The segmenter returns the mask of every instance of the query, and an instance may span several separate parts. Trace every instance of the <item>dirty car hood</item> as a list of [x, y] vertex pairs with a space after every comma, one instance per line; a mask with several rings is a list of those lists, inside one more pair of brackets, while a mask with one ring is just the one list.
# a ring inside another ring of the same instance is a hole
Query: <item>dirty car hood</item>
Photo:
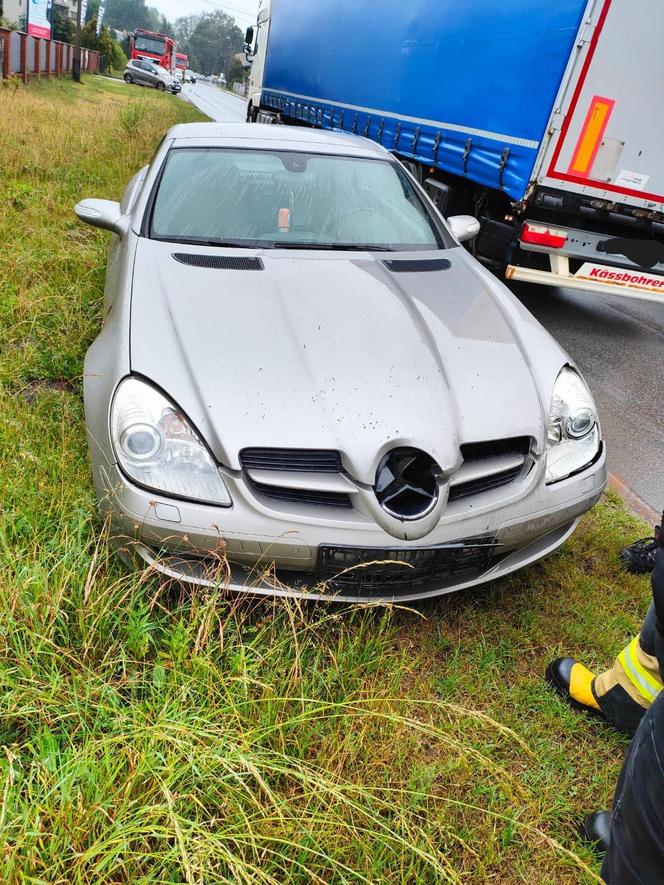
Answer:
[[157, 383], [188, 415], [222, 464], [237, 470], [244, 447], [335, 449], [341, 451], [345, 466], [360, 482], [373, 483], [377, 463], [386, 451], [398, 445], [414, 446], [430, 453], [445, 470], [458, 464], [460, 443], [525, 435], [543, 439], [544, 416], [543, 397], [525, 350], [518, 319], [493, 292], [484, 275], [461, 248], [449, 250], [450, 268], [438, 272], [391, 273], [383, 262], [385, 254], [262, 251], [263, 270], [232, 270], [187, 266], [171, 257], [176, 251], [221, 256], [252, 253], [182, 246], [141, 239], [138, 246], [133, 285], [131, 329], [131, 370]]

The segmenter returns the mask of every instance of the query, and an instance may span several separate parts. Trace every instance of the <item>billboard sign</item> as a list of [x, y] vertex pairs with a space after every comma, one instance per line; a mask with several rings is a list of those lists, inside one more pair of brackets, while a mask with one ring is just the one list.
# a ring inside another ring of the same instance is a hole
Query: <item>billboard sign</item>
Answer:
[[28, 5], [28, 35], [35, 37], [49, 39], [51, 38], [51, 14], [52, 0], [29, 0]]

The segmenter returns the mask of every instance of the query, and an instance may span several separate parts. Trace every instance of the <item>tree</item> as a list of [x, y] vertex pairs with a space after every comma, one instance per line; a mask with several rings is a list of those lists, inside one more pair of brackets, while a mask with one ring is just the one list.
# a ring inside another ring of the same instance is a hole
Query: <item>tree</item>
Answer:
[[[156, 9], [147, 6], [145, 0], [113, 0], [108, 5], [104, 21], [109, 27], [121, 30], [133, 31], [137, 28], [143, 28], [164, 33], [170, 36], [174, 31], [173, 25]], [[98, 2], [98, 0], [91, 0], [91, 2]]]
[[233, 17], [219, 11], [180, 18], [176, 21], [175, 35], [181, 45], [179, 49], [189, 55], [191, 66], [205, 75], [217, 74], [228, 70], [235, 53], [240, 52], [244, 44], [243, 36]]
[[75, 25], [71, 18], [69, 17], [65, 8], [54, 5], [52, 19], [52, 37], [55, 40], [71, 44], [75, 41]]
[[239, 59], [234, 58], [226, 70], [225, 76], [229, 87], [235, 82], [245, 82], [248, 73], [245, 67]]
[[182, 47], [187, 45], [201, 16], [197, 14], [192, 14], [181, 17], [176, 20], [174, 26], [174, 37]]
[[81, 33], [81, 45], [85, 48], [99, 52], [108, 67], [117, 70], [123, 69], [127, 62], [127, 58], [120, 46], [113, 38], [110, 30], [107, 26], [102, 27], [99, 38], [96, 33], [97, 25], [97, 16], [87, 22]]
[[93, 18], [97, 19], [100, 5], [100, 0], [88, 0], [87, 10], [86, 15], [85, 22], [89, 21]]

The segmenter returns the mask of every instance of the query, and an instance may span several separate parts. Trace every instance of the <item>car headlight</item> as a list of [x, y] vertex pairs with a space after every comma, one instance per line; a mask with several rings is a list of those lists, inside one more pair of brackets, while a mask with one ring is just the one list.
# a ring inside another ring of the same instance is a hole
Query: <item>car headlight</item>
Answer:
[[117, 387], [111, 410], [111, 427], [113, 448], [118, 461], [126, 474], [144, 487], [173, 496], [223, 506], [231, 506], [232, 501], [218, 469], [205, 445], [184, 416], [167, 398], [148, 384], [136, 378], [127, 378]]
[[548, 425], [547, 448], [546, 483], [550, 484], [564, 479], [590, 465], [597, 455], [600, 445], [600, 431], [596, 409], [591, 393], [580, 375], [570, 367], [566, 367], [561, 370], [554, 387]]

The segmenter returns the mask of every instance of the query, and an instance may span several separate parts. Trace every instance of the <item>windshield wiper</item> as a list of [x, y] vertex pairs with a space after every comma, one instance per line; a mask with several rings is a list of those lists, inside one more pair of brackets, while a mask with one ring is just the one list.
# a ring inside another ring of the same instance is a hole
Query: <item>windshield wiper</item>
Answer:
[[199, 246], [205, 246], [221, 248], [269, 249], [318, 250], [382, 252], [398, 251], [390, 247], [382, 244], [337, 243], [308, 241], [281, 241], [229, 238], [183, 237], [154, 237], [157, 239], [168, 242]]
[[388, 246], [380, 244], [337, 243], [306, 241], [299, 242], [295, 241], [274, 241], [269, 244], [271, 248], [318, 250], [352, 251], [375, 252], [373, 251], [390, 252], [395, 250]]
[[236, 239], [193, 237], [191, 238], [159, 238], [168, 242], [200, 246], [206, 246], [224, 248], [237, 248], [258, 249], [266, 247], [270, 248], [273, 243], [247, 239]]

